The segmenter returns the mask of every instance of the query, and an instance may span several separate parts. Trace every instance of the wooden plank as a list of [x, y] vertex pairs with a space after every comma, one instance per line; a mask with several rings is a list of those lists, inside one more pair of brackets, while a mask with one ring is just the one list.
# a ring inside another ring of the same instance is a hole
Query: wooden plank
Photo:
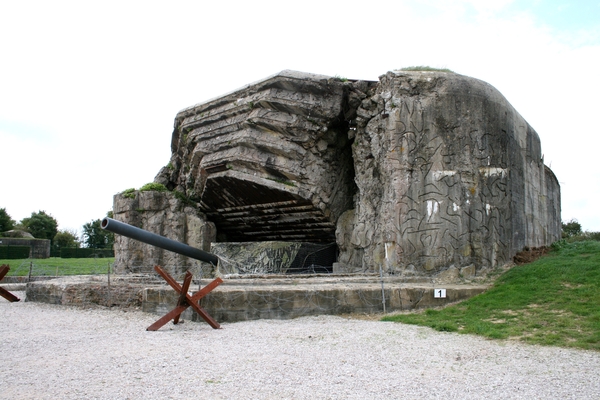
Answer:
[[201, 307], [196, 303], [193, 302], [189, 305], [213, 328], [214, 329], [220, 329], [220, 324], [216, 321]]
[[155, 331], [159, 329], [172, 319], [176, 325], [179, 321], [180, 316], [190, 305], [213, 329], [219, 329], [220, 325], [201, 307], [199, 306], [198, 301], [223, 282], [221, 278], [216, 278], [200, 290], [191, 296], [188, 293], [189, 287], [192, 281], [192, 275], [188, 270], [184, 279], [183, 285], [179, 285], [176, 280], [171, 277], [168, 273], [159, 266], [155, 266], [155, 270], [175, 291], [179, 293], [179, 297], [177, 305], [173, 310], [166, 314], [146, 329], [149, 331]]
[[[6, 299], [11, 302], [16, 302], [20, 301], [20, 299], [5, 289], [1, 287], [0, 288], [0, 296]], [[7, 273], [9, 272], [10, 268], [8, 265], [4, 265], [0, 266], [0, 281], [4, 278]]]
[[10, 268], [8, 265], [4, 264], [5, 265], [0, 266], [0, 282], [4, 277], [8, 272], [9, 272]]
[[0, 296], [5, 298], [6, 299], [11, 302], [17, 302], [21, 300], [16, 296], [11, 293], [5, 289], [0, 287]]
[[179, 315], [189, 307], [187, 306], [179, 306], [174, 309], [162, 317], [146, 329], [148, 331], [155, 331], [159, 329], [173, 319]]
[[224, 281], [220, 278], [216, 278], [211, 282], [193, 295], [188, 301], [191, 303], [192, 302], [197, 302]]
[[164, 270], [159, 266], [157, 266], [159, 265], [155, 266], [155, 270], [175, 291], [180, 292], [181, 292], [181, 286]]
[[[188, 270], [184, 279], [184, 280], [178, 301], [177, 305], [178, 307], [183, 306], [187, 307], [189, 305], [187, 301], [189, 287], [192, 280], [192, 275]], [[180, 314], [173, 319], [173, 323], [175, 324], [179, 323], [180, 315]]]

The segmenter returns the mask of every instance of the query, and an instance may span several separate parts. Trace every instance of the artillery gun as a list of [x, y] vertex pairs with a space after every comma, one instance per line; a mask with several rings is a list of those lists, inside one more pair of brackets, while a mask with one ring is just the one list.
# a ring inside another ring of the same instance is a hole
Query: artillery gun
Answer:
[[210, 263], [216, 266], [218, 263], [218, 257], [213, 254], [151, 232], [107, 217], [105, 217], [101, 223], [102, 229], [124, 236], [170, 251], [198, 260]]
[[[221, 326], [198, 304], [199, 300], [223, 282], [221, 279], [217, 278], [193, 295], [188, 294], [188, 290], [192, 280], [192, 275], [188, 270], [181, 286], [165, 271], [159, 266], [155, 266], [155, 270], [173, 289], [179, 293], [179, 299], [176, 307], [154, 323], [146, 330], [153, 331], [157, 330], [171, 320], [176, 324], [178, 323], [182, 312], [190, 306], [210, 325], [216, 330]], [[137, 240], [142, 242], [198, 260], [210, 263], [214, 265], [218, 265], [218, 257], [213, 254], [153, 233], [107, 217], [102, 220], [101, 225], [102, 229]]]

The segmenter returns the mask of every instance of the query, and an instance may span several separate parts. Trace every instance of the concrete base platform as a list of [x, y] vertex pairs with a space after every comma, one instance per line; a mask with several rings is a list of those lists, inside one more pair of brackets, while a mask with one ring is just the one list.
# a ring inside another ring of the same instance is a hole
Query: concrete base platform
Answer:
[[[380, 278], [374, 275], [352, 276], [314, 275], [282, 276], [278, 275], [258, 278], [225, 278], [223, 283], [201, 300], [201, 304], [217, 322], [229, 322], [259, 319], [285, 319], [311, 315], [370, 314], [383, 313], [385, 300], [385, 312], [393, 312], [438, 307], [469, 298], [485, 291], [490, 284], [444, 284], [437, 285], [421, 282], [409, 283], [393, 277]], [[27, 283], [25, 301], [35, 301], [68, 305], [93, 305], [141, 308], [145, 312], [162, 315], [174, 308], [177, 301], [176, 292], [153, 276], [139, 275], [111, 276], [109, 284], [108, 276], [75, 276]], [[183, 319], [202, 320], [189, 308], [183, 315]], [[211, 280], [203, 280], [192, 283], [191, 291], [196, 291], [202, 286], [208, 284]], [[438, 297], [442, 289], [446, 297]]]

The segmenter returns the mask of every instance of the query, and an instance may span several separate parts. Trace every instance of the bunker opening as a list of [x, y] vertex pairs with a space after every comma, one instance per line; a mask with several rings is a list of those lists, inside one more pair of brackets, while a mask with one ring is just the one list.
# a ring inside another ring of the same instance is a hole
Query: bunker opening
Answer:
[[[271, 267], [265, 267], [267, 271], [290, 274], [299, 274], [332, 273], [333, 263], [337, 261], [338, 250], [335, 240], [335, 224], [308, 199], [295, 192], [289, 183], [270, 179], [242, 176], [234, 171], [215, 171], [209, 171], [202, 198], [201, 210], [217, 228], [217, 246], [222, 243], [221, 249], [229, 248], [224, 255], [232, 253], [235, 246], [247, 247], [254, 243], [254, 259], [261, 258], [263, 263], [279, 264]], [[280, 248], [282, 243], [287, 243], [289, 250], [283, 258]], [[253, 264], [257, 260], [247, 260], [246, 263]]]

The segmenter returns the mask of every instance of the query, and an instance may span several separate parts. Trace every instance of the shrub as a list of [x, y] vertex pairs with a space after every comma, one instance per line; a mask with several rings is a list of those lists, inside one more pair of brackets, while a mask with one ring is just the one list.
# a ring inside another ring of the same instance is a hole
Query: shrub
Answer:
[[121, 193], [123, 197], [128, 198], [135, 198], [135, 194], [136, 190], [134, 188], [130, 188], [125, 190]]
[[175, 190], [172, 192], [175, 198], [176, 198], [185, 204], [194, 205], [195, 203], [187, 196], [182, 192], [177, 190]]
[[0, 246], [0, 259], [25, 259], [29, 258], [31, 247], [29, 246], [17, 246], [8, 245], [4, 246]]
[[151, 182], [146, 184], [140, 188], [140, 192], [149, 191], [160, 191], [158, 192], [168, 191], [168, 190], [163, 184]]
[[589, 240], [600, 241], [600, 232], [585, 232], [585, 234]]
[[575, 219], [571, 219], [571, 220], [565, 223], [561, 223], [562, 233], [562, 238], [568, 238], [581, 235], [582, 233], [582, 228], [580, 223]]

